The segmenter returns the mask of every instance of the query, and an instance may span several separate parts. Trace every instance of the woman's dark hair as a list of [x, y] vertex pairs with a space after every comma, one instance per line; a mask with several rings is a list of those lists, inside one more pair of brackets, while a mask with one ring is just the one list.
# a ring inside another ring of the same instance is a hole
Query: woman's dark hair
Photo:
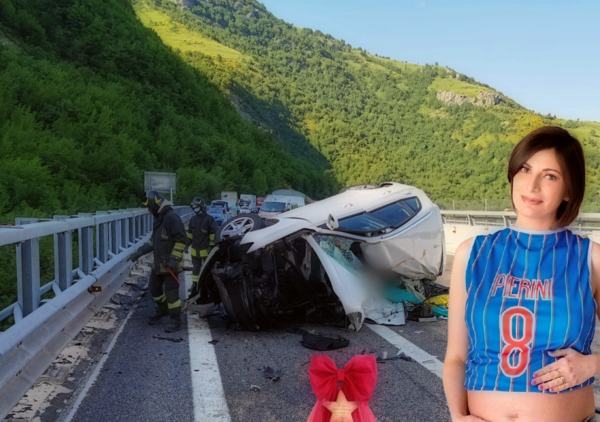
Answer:
[[584, 197], [585, 187], [585, 160], [582, 147], [579, 141], [564, 129], [553, 126], [547, 126], [535, 130], [526, 135], [514, 148], [509, 159], [508, 170], [508, 179], [511, 185], [511, 200], [513, 191], [512, 183], [513, 179], [530, 157], [540, 151], [548, 149], [554, 149], [566, 184], [569, 201], [563, 201], [558, 208], [556, 216], [558, 227], [567, 227], [578, 217], [580, 207]]

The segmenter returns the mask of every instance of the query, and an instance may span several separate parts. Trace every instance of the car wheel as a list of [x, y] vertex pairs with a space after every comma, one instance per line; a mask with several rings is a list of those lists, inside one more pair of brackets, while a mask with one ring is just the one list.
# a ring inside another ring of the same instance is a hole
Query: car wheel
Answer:
[[265, 227], [264, 221], [258, 216], [251, 214], [246, 214], [229, 219], [221, 225], [217, 231], [215, 237], [215, 243], [221, 242], [223, 240], [234, 239], [243, 237], [247, 233], [261, 229]]

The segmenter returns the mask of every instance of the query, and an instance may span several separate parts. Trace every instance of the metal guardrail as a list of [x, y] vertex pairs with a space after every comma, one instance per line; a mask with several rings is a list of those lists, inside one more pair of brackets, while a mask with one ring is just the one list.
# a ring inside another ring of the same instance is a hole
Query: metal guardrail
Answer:
[[[0, 334], [0, 420], [4, 419], [20, 399], [46, 370], [55, 358], [122, 285], [132, 265], [126, 258], [140, 245], [149, 238], [153, 224], [153, 216], [144, 209], [130, 209], [72, 216], [57, 216], [52, 220], [18, 219], [16, 226], [0, 227], [0, 246], [15, 244], [17, 257], [18, 301], [0, 312], [0, 321], [11, 315], [15, 315], [15, 324]], [[55, 280], [40, 286], [40, 257], [39, 244], [41, 236], [54, 236]], [[73, 269], [73, 233], [78, 230], [79, 266]], [[190, 207], [173, 207], [177, 213], [186, 221], [191, 215]], [[42, 295], [52, 289], [57, 296], [47, 301], [41, 300]]]
[[[472, 226], [484, 226], [488, 227], [492, 226], [509, 227], [516, 221], [517, 216], [514, 211], [469, 211], [441, 210], [443, 224], [460, 224]], [[591, 233], [595, 231], [600, 231], [600, 213], [580, 213], [569, 228], [579, 233]]]

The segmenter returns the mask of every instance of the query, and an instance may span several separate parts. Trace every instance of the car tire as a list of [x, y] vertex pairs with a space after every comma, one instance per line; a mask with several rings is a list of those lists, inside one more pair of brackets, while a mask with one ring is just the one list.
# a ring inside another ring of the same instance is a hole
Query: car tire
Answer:
[[259, 216], [252, 214], [246, 214], [231, 218], [224, 222], [218, 229], [215, 236], [215, 243], [219, 243], [223, 240], [230, 240], [242, 238], [247, 233], [265, 228], [265, 223]]

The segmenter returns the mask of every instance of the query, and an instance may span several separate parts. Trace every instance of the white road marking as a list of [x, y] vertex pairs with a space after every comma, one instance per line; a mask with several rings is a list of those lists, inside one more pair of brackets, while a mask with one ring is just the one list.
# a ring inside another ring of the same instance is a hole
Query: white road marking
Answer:
[[[188, 312], [187, 319], [189, 340], [190, 360], [194, 412], [195, 422], [202, 422], [208, 421], [215, 422], [230, 422], [231, 420], [216, 356], [214, 345], [210, 344], [212, 337], [208, 321], [194, 313]], [[186, 273], [186, 291], [192, 284], [191, 273]]]
[[414, 360], [439, 377], [442, 378], [443, 368], [443, 363], [435, 357], [417, 346], [386, 326], [371, 324], [364, 324], [366, 326], [398, 349], [406, 355], [414, 359]]
[[87, 396], [90, 389], [98, 377], [99, 374], [102, 369], [104, 364], [110, 355], [112, 349], [116, 343], [121, 333], [125, 327], [129, 319], [134, 312], [132, 309], [128, 314], [124, 321], [123, 321], [111, 340], [108, 346], [91, 375], [78, 395], [67, 417], [62, 422], [70, 422], [75, 415], [84, 398]]

